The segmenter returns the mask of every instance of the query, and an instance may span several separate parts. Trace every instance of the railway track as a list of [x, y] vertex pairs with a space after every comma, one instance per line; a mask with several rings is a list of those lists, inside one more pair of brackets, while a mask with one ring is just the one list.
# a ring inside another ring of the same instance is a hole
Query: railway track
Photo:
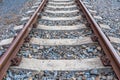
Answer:
[[[101, 26], [106, 26], [102, 24], [98, 25], [91, 14], [90, 15], [89, 11], [95, 13], [94, 11], [90, 10], [87, 9], [81, 0], [59, 0], [42, 0], [42, 2], [38, 0], [31, 8], [31, 10], [25, 13], [28, 16], [24, 16], [21, 20], [22, 25], [17, 26], [13, 28], [15, 32], [14, 36], [10, 36], [0, 42], [1, 47], [4, 54], [1, 53], [0, 62], [0, 80], [5, 79], [19, 80], [20, 79], [28, 79], [33, 80], [31, 79], [40, 80], [101, 80], [116, 80], [120, 79], [120, 58], [119, 53], [117, 53], [110, 41], [113, 41], [113, 42], [117, 39], [113, 40], [113, 37], [109, 40], [102, 31], [100, 27]], [[98, 16], [93, 16], [96, 18], [101, 18]], [[12, 65], [11, 67], [9, 66]]]

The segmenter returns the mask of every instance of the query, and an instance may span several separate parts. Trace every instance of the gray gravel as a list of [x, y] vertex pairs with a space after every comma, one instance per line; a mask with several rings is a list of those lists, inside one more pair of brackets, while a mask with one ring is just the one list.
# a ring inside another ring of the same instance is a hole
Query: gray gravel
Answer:
[[[21, 1], [17, 2], [19, 1], [16, 2], [16, 0], [11, 3], [12, 2], [8, 0], [8, 2], [4, 1], [3, 0], [1, 4], [0, 2], [0, 7], [1, 5], [0, 9], [1, 13], [0, 12], [0, 17], [4, 17], [2, 18], [0, 18], [1, 19], [0, 22], [1, 29], [0, 30], [0, 41], [5, 39], [14, 38], [20, 31], [21, 30], [15, 31], [14, 28], [15, 26], [20, 24], [21, 22], [19, 20], [23, 13], [25, 13], [29, 8], [30, 10], [31, 4], [32, 6], [34, 1], [30, 0], [31, 1], [24, 1], [26, 0]], [[3, 55], [3, 54], [7, 49], [9, 46], [10, 45], [6, 45], [4, 46], [0, 46], [0, 56]], [[18, 16], [16, 17], [16, 15], [18, 15], [20, 16]], [[8, 21], [9, 19], [10, 22], [8, 22]], [[10, 12], [11, 10], [12, 12], [13, 13]], [[8, 15], [9, 12], [10, 15]], [[1, 22], [2, 19], [3, 22]], [[15, 16], [14, 13], [16, 14]], [[8, 19], [8, 20], [7, 20], [4, 19]], [[3, 21], [7, 21], [6, 22], [5, 22]], [[18, 4], [19, 2], [19, 6]], [[5, 23], [7, 22], [7, 24]], [[14, 8], [15, 7], [17, 8]]]
[[57, 10], [62, 11], [60, 10], [64, 11], [63, 10], [67, 11], [78, 10], [78, 8], [77, 7], [69, 8], [52, 8], [46, 7], [45, 10], [49, 10], [56, 11], [56, 10], [59, 11]]
[[[58, 0], [57, 1], [53, 0], [50, 0], [50, 2], [58, 2]], [[68, 1], [63, 1], [66, 2], [70, 2], [74, 0], [66, 0]], [[59, 1], [60, 4], [62, 1]]]
[[68, 25], [66, 26], [75, 25], [79, 25], [81, 23], [86, 23], [86, 21], [82, 21], [82, 18], [81, 20], [77, 20], [71, 21], [72, 20], [68, 21], [52, 21], [40, 19], [39, 22], [39, 24], [47, 25], [52, 26], [59, 25], [57, 26], [61, 25], [59, 26], [64, 26]]
[[0, 46], [0, 56], [4, 54], [4, 52], [8, 49], [10, 45], [3, 45], [5, 46]]
[[111, 28], [116, 30], [119, 29], [120, 29], [120, 4], [119, 6], [120, 2], [117, 0], [104, 0], [106, 1], [102, 0], [95, 0], [97, 1], [93, 1], [92, 3], [96, 11], [97, 10], [99, 14], [99, 15], [103, 17], [103, 21], [109, 25], [110, 25]]
[[[0, 41], [6, 39], [12, 38], [16, 36], [17, 34], [17, 30], [16, 32], [13, 28], [13, 24], [9, 25], [9, 27], [7, 30], [6, 28], [4, 33], [2, 33], [0, 40]], [[3, 45], [5, 46], [0, 46], [0, 56], [4, 54], [4, 52], [8, 49], [10, 45]]]
[[52, 16], [57, 17], [72, 17], [82, 15], [82, 13], [81, 12], [71, 13], [73, 14], [69, 13], [65, 14], [66, 13], [60, 13], [62, 14], [56, 13], [56, 14], [44, 12], [42, 13], [41, 14], [41, 15], [46, 16], [54, 17]]
[[[120, 38], [120, 1], [118, 0], [83, 0], [89, 2], [89, 5], [92, 5], [94, 10], [95, 10], [98, 12], [98, 16], [99, 15], [104, 19], [101, 21], [99, 21], [106, 24], [110, 26], [112, 28], [110, 30], [102, 29], [104, 33], [108, 36], [117, 37], [115, 38]], [[113, 44], [115, 48], [117, 47], [118, 52], [120, 52], [118, 48], [120, 48], [120, 45], [115, 44], [117, 45], [115, 45]]]
[[53, 4], [49, 3], [49, 5], [60, 6], [67, 6], [74, 5], [76, 3], [66, 4]]
[[[91, 44], [75, 46], [49, 46], [35, 45], [27, 43], [24, 43], [24, 44], [19, 52], [18, 56], [22, 56], [28, 58], [45, 59], [59, 60], [60, 59], [73, 59], [90, 58], [98, 57], [102, 55], [103, 55], [103, 51], [101, 49], [96, 42], [96, 44]], [[117, 80], [117, 79], [112, 69], [105, 69], [99, 70], [95, 69], [87, 71], [52, 71], [42, 71], [38, 73], [38, 72], [29, 71], [25, 70], [10, 70], [12, 69], [8, 70], [6, 77], [6, 80], [33, 80], [31, 79], [36, 80], [97, 80], [95, 79], [102, 80]], [[84, 32], [78, 31], [70, 31], [72, 32], [66, 31], [56, 31], [51, 32], [49, 31], [41, 31], [41, 33], [37, 33], [40, 31], [36, 31], [34, 30], [30, 33], [34, 33], [34, 37], [45, 38], [51, 39], [55, 38], [74, 38], [82, 35], [80, 33], [84, 34]], [[53, 21], [43, 20], [39, 20], [39, 23], [42, 24], [53, 26], [58, 25], [71, 25], [83, 23], [87, 23], [86, 19], [82, 20], [68, 21]], [[40, 15], [46, 15], [49, 13], [44, 13]], [[61, 15], [57, 14], [56, 17], [59, 16], [63, 16], [63, 14]], [[87, 36], [92, 33], [90, 31], [90, 34], [88, 29], [88, 35], [85, 36]], [[52, 14], [48, 15], [51, 16], [55, 16]], [[73, 35], [67, 35], [71, 33]], [[32, 37], [33, 37], [33, 35], [29, 36]], [[62, 35], [60, 36], [58, 37], [58, 35]], [[49, 35], [46, 34], [50, 33], [49, 34]], [[40, 34], [39, 36], [37, 35]], [[83, 29], [82, 31], [84, 31]], [[0, 53], [1, 55], [1, 51]]]
[[[111, 1], [111, 0], [108, 0], [108, 2], [106, 0], [105, 3], [106, 5], [103, 6], [103, 7], [106, 7], [106, 9], [105, 8], [102, 9], [102, 8], [98, 9], [99, 10], [99, 14], [104, 18], [103, 21], [104, 21], [104, 23], [105, 23], [111, 26], [110, 26], [112, 29], [111, 29], [111, 33], [116, 34], [116, 33], [120, 33], [120, 5], [119, 4], [120, 4], [120, 2], [117, 1], [117, 0], [113, 0]], [[103, 12], [103, 9], [105, 9], [105, 11]], [[102, 10], [100, 11], [100, 10]], [[107, 7], [106, 6], [107, 6]], [[119, 38], [120, 38], [120, 37]]]
[[5, 80], [12, 80], [10, 79], [15, 80], [118, 80], [115, 75], [111, 69], [92, 69], [94, 70], [82, 71], [44, 71], [38, 72], [23, 70], [10, 70], [8, 71], [8, 75], [7, 75]]
[[58, 31], [50, 30], [45, 30], [35, 29], [36, 28], [32, 29], [32, 30], [29, 35], [29, 37], [33, 37], [45, 39], [65, 39], [63, 38], [72, 39], [84, 37], [89, 37], [93, 34], [90, 28], [86, 28], [78, 30], [62, 31]]
[[10, 26], [11, 28], [11, 24], [13, 28], [13, 25], [16, 25], [14, 24], [18, 25], [19, 24], [19, 20], [22, 15], [22, 13], [26, 11], [34, 1], [30, 0], [29, 1], [25, 0], [20, 1], [22, 0], [14, 0], [10, 1], [12, 0], [9, 0], [5, 1], [7, 0], [2, 0], [2, 2], [0, 4], [0, 13], [1, 11], [0, 16], [0, 36], [4, 35], [3, 36], [5, 35], [3, 33], [7, 34], [6, 31], [7, 30], [8, 30]]
[[7, 32], [4, 32], [3, 36], [2, 34], [2, 38], [3, 40], [6, 39], [12, 38], [16, 36], [17, 34], [17, 32], [13, 29], [14, 27], [12, 24], [8, 30], [5, 31]]
[[120, 56], [120, 44], [112, 43], [114, 47], [119, 54]]
[[102, 51], [100, 47], [99, 48], [98, 44], [89, 44], [85, 45], [73, 46], [45, 46], [35, 45], [27, 43], [25, 43], [22, 47], [18, 55], [21, 56], [23, 56], [29, 58], [45, 59], [56, 59], [54, 60], [59, 59], [73, 59], [88, 58], [93, 58], [97, 56], [101, 56], [103, 52]]
[[113, 37], [119, 38], [120, 36], [120, 34], [115, 34], [119, 31], [117, 29], [117, 31], [114, 29], [107, 29], [103, 28], [105, 29], [102, 28], [102, 31], [107, 35]]
[[[44, 16], [57, 17], [68, 17], [81, 15], [82, 17], [79, 21], [79, 19], [75, 20], [70, 20], [64, 21], [66, 20], [60, 21], [55, 21], [49, 20], [39, 19], [38, 22], [40, 24], [53, 26], [58, 25], [64, 26], [67, 25], [67, 26], [72, 25], [76, 25], [82, 23], [87, 23], [87, 21], [84, 17], [83, 19], [83, 14], [82, 12], [77, 13], [79, 12], [70, 14], [59, 13], [55, 14], [44, 12], [43, 11], [40, 15], [40, 16]], [[73, 9], [75, 8], [70, 8], [70, 10]], [[76, 9], [77, 9], [77, 8], [76, 7]], [[65, 9], [65, 11], [66, 11], [66, 10]]]
[[115, 31], [113, 32], [117, 31], [117, 33], [120, 28], [120, 4], [119, 6], [120, 2], [120, 1], [116, 0], [82, 0], [85, 1], [89, 2], [89, 5], [92, 5], [94, 10], [96, 10], [98, 13], [98, 15], [102, 16], [103, 19], [102, 22], [107, 24], [111, 26], [110, 27]]

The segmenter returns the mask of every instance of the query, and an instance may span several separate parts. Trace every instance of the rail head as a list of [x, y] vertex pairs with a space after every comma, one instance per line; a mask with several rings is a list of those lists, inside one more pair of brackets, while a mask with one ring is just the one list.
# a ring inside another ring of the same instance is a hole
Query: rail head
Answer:
[[98, 41], [100, 44], [105, 53], [109, 59], [114, 71], [115, 71], [116, 74], [119, 80], [120, 80], [120, 56], [116, 51], [114, 47], [113, 47], [111, 43], [101, 29], [95, 20], [90, 13], [81, 0], [76, 0], [76, 2], [77, 2], [79, 7], [81, 8], [87, 19], [90, 24], [90, 25], [98, 39]]
[[20, 32], [13, 41], [7, 50], [0, 58], [0, 80], [2, 80], [7, 70], [11, 64], [12, 62], [10, 61], [14, 58], [15, 58], [16, 55], [24, 41], [31, 29], [35, 23], [37, 19], [38, 15], [39, 17], [38, 13], [41, 12], [47, 2], [47, 0], [42, 0], [41, 4], [39, 6], [31, 17]]

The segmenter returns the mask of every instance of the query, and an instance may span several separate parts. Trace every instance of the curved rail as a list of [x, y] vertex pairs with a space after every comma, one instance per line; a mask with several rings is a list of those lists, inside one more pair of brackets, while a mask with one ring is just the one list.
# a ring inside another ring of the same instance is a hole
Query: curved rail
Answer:
[[77, 2], [79, 6], [82, 10], [90, 24], [90, 25], [98, 39], [99, 42], [102, 48], [109, 59], [114, 71], [115, 71], [116, 74], [119, 80], [120, 80], [120, 56], [119, 55], [114, 48], [110, 42], [101, 29], [92, 16], [84, 5], [81, 0], [76, 0], [76, 2]]
[[36, 10], [35, 12], [29, 20], [25, 25], [24, 27], [14, 40], [8, 49], [4, 54], [4, 56], [3, 54], [0, 58], [0, 80], [2, 80], [2, 79], [4, 76], [7, 70], [12, 63], [11, 61], [14, 57], [15, 58], [16, 55], [24, 41], [26, 37], [35, 23], [39, 15], [37, 14], [40, 12], [41, 12], [45, 5], [47, 1], [48, 0], [42, 0], [41, 4], [40, 5]]

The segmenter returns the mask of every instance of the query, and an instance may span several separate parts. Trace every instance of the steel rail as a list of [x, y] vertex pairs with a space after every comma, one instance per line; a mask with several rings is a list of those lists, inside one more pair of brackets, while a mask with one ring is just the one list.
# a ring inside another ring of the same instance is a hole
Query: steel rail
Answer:
[[0, 58], [0, 80], [2, 80], [4, 77], [6, 73], [6, 72], [11, 64], [12, 64], [11, 60], [15, 57], [20, 48], [23, 43], [24, 43], [25, 39], [30, 31], [37, 20], [38, 16], [39, 16], [38, 13], [41, 12], [47, 2], [47, 0], [42, 0], [41, 4], [39, 6], [31, 17], [25, 25], [24, 27], [16, 37], [13, 41], [10, 46], [4, 54], [4, 56], [3, 54]]
[[110, 61], [110, 65], [111, 63], [112, 67], [116, 74], [119, 80], [120, 80], [120, 55], [116, 52], [115, 48], [114, 48], [109, 40], [103, 32], [95, 20], [90, 13], [81, 0], [77, 0], [75, 1], [79, 4], [78, 5], [85, 15], [87, 19], [90, 24], [91, 27], [98, 39], [98, 41], [100, 44], [105, 53], [109, 59]]

